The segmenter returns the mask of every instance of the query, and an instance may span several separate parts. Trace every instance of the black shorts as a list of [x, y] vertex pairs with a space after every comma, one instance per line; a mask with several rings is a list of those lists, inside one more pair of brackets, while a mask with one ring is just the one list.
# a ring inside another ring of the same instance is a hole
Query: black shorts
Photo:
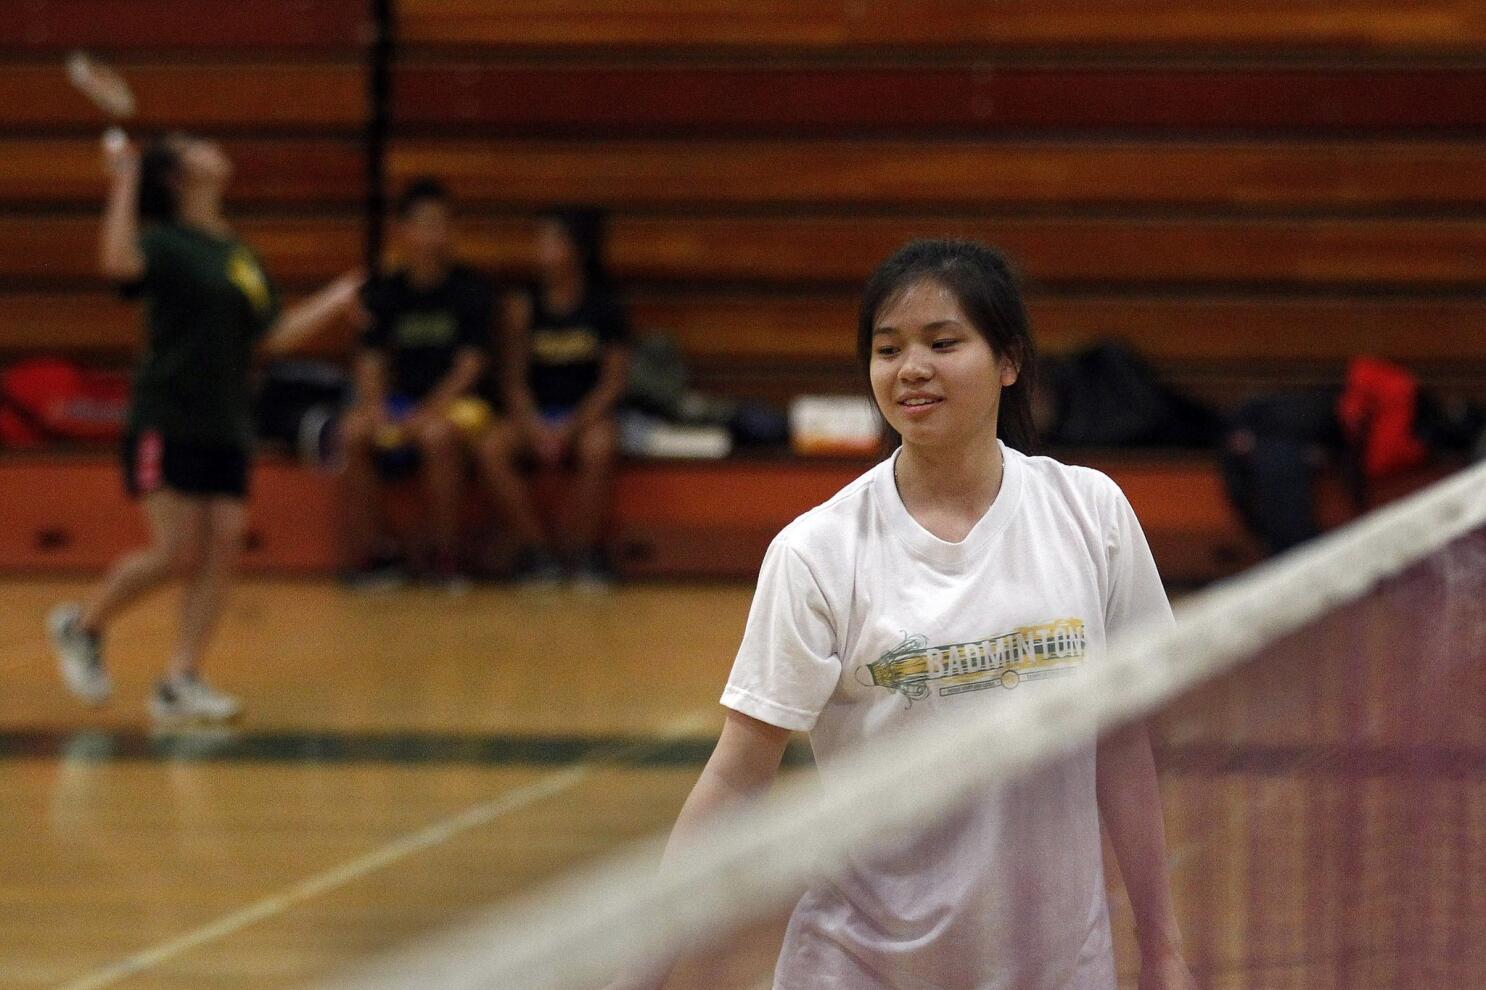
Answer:
[[245, 498], [248, 490], [249, 454], [241, 445], [205, 443], [167, 439], [157, 431], [148, 430], [125, 435], [122, 452], [125, 487], [131, 497], [138, 498], [164, 489], [192, 496], [218, 496]]

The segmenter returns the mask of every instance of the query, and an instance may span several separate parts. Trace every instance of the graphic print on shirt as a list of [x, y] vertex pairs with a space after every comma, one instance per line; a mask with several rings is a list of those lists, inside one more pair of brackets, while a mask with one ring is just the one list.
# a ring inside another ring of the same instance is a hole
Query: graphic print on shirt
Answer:
[[596, 332], [591, 327], [580, 326], [565, 328], [544, 328], [534, 332], [530, 344], [532, 358], [541, 364], [560, 365], [594, 361], [600, 357], [602, 342]]
[[448, 347], [456, 343], [459, 329], [457, 317], [453, 313], [443, 310], [415, 310], [398, 315], [393, 334], [399, 347], [410, 349]]
[[857, 680], [866, 686], [881, 687], [903, 695], [911, 702], [924, 699], [936, 688], [940, 696], [950, 696], [998, 687], [1013, 690], [1020, 682], [1070, 674], [1084, 662], [1087, 640], [1083, 619], [1063, 618], [1039, 624], [1019, 627], [1009, 632], [977, 641], [930, 647], [926, 635], [909, 636], [874, 662], [858, 668]]
[[270, 302], [269, 291], [266, 278], [251, 252], [240, 247], [233, 251], [227, 262], [227, 278], [245, 295], [256, 312], [261, 313], [268, 309]]

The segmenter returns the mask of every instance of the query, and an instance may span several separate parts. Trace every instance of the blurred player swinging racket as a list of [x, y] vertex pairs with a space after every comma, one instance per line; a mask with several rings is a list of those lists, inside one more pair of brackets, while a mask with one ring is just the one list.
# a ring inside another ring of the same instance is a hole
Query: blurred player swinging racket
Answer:
[[124, 486], [146, 513], [151, 533], [149, 544], [118, 559], [86, 602], [59, 604], [47, 620], [64, 685], [82, 701], [96, 705], [108, 700], [112, 687], [101, 649], [108, 623], [145, 593], [174, 577], [185, 585], [177, 645], [150, 700], [151, 712], [160, 723], [232, 720], [242, 711], [239, 700], [209, 686], [197, 672], [234, 576], [245, 524], [251, 433], [248, 375], [255, 347], [276, 352], [291, 349], [351, 309], [362, 277], [351, 273], [281, 314], [277, 292], [255, 252], [235, 236], [223, 213], [223, 195], [232, 175], [231, 162], [216, 143], [175, 133], [138, 150], [116, 124], [134, 113], [134, 98], [122, 76], [80, 52], [68, 60], [68, 79], [116, 123], [103, 138], [103, 155], [109, 186], [100, 239], [99, 270], [128, 297], [148, 300], [145, 352], [137, 365], [123, 450]]

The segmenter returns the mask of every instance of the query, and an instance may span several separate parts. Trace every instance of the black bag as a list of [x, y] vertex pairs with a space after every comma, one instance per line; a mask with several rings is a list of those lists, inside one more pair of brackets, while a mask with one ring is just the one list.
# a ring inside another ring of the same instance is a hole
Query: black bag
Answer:
[[1264, 397], [1249, 401], [1236, 411], [1223, 453], [1221, 471], [1228, 496], [1249, 530], [1273, 553], [1281, 553], [1319, 534], [1319, 524], [1315, 511], [1315, 483], [1318, 470], [1330, 461], [1340, 461], [1345, 467], [1354, 501], [1362, 503], [1361, 473], [1346, 444], [1336, 412], [1338, 390], [1319, 389]]
[[1065, 359], [1045, 361], [1043, 375], [1052, 393], [1054, 416], [1051, 426], [1044, 430], [1044, 440], [1053, 445], [1104, 447], [1212, 447], [1223, 432], [1219, 414], [1161, 383], [1148, 364], [1126, 345], [1111, 343], [1090, 348]]
[[289, 360], [275, 363], [265, 370], [257, 396], [255, 412], [259, 438], [286, 443], [308, 464], [323, 466], [333, 460], [335, 427], [350, 391], [347, 375], [343, 369], [329, 362], [306, 360]]

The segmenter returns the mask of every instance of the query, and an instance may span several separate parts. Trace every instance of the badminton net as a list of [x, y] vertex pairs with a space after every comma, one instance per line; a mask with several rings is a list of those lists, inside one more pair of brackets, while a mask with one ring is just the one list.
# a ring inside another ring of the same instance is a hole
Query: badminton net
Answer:
[[[670, 986], [767, 988], [781, 918], [810, 878], [830, 874], [854, 850], [944, 816], [985, 789], [1010, 786], [1032, 768], [1058, 757], [1074, 729], [1094, 734], [1142, 718], [1150, 728], [1160, 777], [1175, 900], [1188, 958], [1203, 988], [1306, 988], [1310, 990], [1486, 986], [1486, 883], [1486, 744], [1486, 465], [1479, 465], [1179, 605], [1175, 626], [1137, 631], [1113, 644], [1103, 660], [997, 721], [963, 721], [874, 745], [843, 766], [828, 789], [807, 773], [779, 788], [771, 798], [721, 820], [663, 872], [656, 872], [661, 837], [410, 945], [336, 980], [342, 988], [590, 988], [643, 961], [689, 955]], [[1121, 986], [1136, 986], [1129, 909], [1110, 864], [1111, 907]]]

